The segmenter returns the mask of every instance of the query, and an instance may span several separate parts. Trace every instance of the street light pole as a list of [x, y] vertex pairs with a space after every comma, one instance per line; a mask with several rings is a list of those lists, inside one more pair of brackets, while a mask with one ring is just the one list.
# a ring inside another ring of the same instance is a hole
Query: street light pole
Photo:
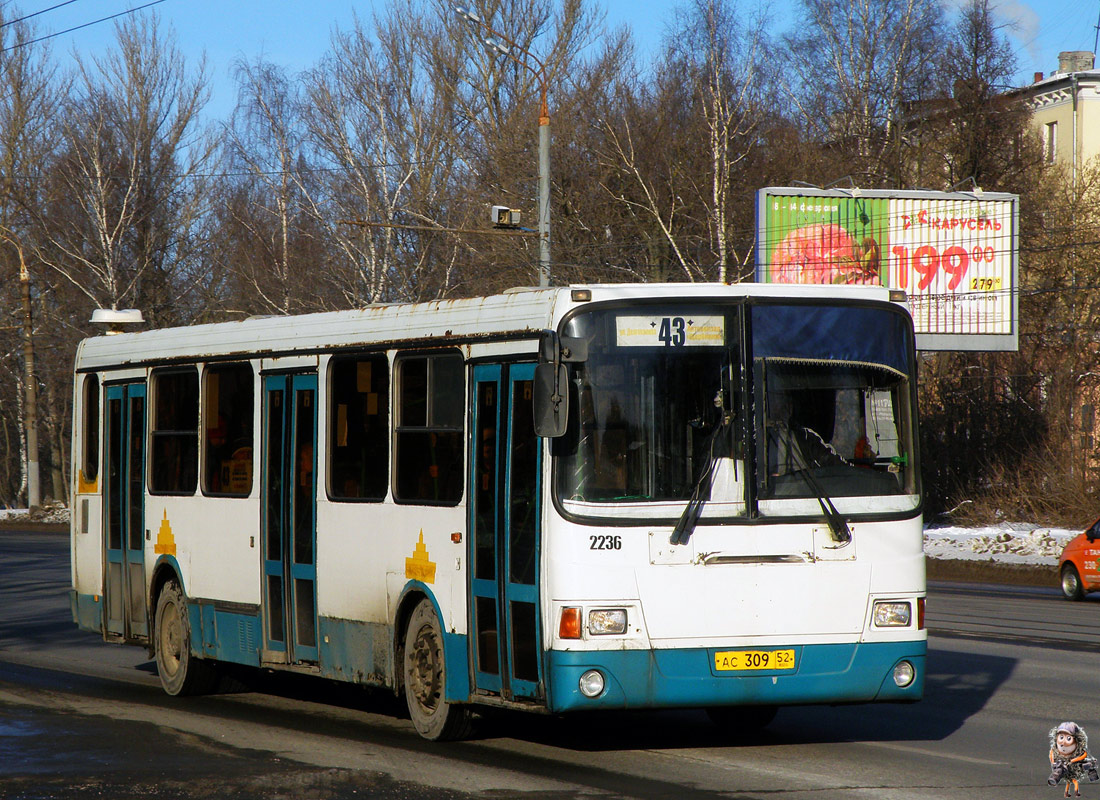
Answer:
[[20, 277], [23, 313], [25, 384], [25, 403], [24, 418], [27, 453], [27, 505], [32, 509], [41, 504], [38, 451], [37, 420], [37, 397], [34, 362], [32, 311], [29, 275], [20, 243], [0, 229], [0, 237], [14, 245], [18, 251], [20, 264]]
[[546, 93], [546, 84], [544, 79], [540, 86], [539, 149], [539, 195], [538, 199], [539, 265], [539, 287], [548, 287], [550, 283], [551, 264], [550, 259], [550, 164], [549, 155], [550, 133], [550, 121]]
[[[548, 108], [548, 77], [545, 65], [533, 54], [493, 28], [472, 11], [457, 5], [453, 7], [456, 14], [468, 22], [489, 32], [492, 37], [483, 37], [482, 42], [496, 52], [509, 58], [532, 73], [539, 84], [540, 98], [538, 138], [538, 160], [539, 166], [538, 191], [539, 287], [550, 286], [551, 267], [550, 244], [550, 116]], [[533, 62], [538, 68], [533, 67], [528, 61], [517, 58], [516, 52]]]
[[23, 308], [25, 371], [25, 419], [26, 429], [28, 474], [27, 495], [29, 508], [33, 509], [41, 505], [39, 470], [37, 424], [37, 396], [34, 363], [33, 334], [29, 273], [27, 271], [20, 251], [21, 263], [21, 272], [20, 276]]

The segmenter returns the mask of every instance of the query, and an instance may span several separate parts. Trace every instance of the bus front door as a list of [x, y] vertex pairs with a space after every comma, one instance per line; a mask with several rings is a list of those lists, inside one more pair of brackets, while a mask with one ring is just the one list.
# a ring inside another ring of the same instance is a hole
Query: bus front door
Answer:
[[264, 643], [263, 662], [288, 664], [318, 661], [316, 606], [316, 410], [317, 376], [313, 374], [275, 374], [264, 377], [264, 440], [263, 485]]
[[145, 532], [144, 507], [146, 388], [143, 382], [107, 386], [106, 441], [105, 524], [104, 626], [106, 638], [117, 640], [142, 640], [148, 638], [148, 614], [146, 596], [144, 552]]
[[540, 653], [540, 627], [537, 577], [540, 534], [540, 441], [534, 431], [532, 407], [534, 364], [478, 365], [474, 370], [474, 412], [472, 424], [470, 498], [470, 629], [473, 633], [471, 650], [476, 691], [510, 700], [524, 699], [539, 700], [545, 698]]

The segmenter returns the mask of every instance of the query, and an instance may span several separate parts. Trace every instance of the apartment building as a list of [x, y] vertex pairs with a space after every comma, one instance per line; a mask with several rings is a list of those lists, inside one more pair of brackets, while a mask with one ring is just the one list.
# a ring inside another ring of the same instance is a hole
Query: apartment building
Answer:
[[1059, 54], [1058, 70], [1046, 78], [1042, 73], [1035, 73], [1035, 82], [1025, 89], [1034, 124], [1042, 139], [1045, 160], [1065, 165], [1074, 179], [1084, 163], [1100, 154], [1100, 70], [1095, 69], [1095, 55], [1087, 51], [1066, 51]]

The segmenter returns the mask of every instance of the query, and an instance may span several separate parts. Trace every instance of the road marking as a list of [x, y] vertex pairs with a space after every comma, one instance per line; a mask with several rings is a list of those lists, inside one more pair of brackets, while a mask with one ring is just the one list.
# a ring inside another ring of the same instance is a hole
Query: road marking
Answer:
[[987, 760], [951, 753], [943, 753], [921, 748], [892, 743], [867, 741], [861, 743], [869, 746], [882, 748], [946, 759], [961, 761], [976, 764], [994, 766], [1009, 766], [1009, 762]]

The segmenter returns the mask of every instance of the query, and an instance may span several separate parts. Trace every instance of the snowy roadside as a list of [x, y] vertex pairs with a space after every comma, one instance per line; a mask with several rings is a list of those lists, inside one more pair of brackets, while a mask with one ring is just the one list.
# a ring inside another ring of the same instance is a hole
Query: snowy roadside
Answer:
[[22, 523], [28, 523], [58, 525], [68, 525], [70, 521], [70, 515], [67, 507], [60, 504], [49, 504], [41, 507], [32, 515], [25, 509], [12, 509], [0, 508], [0, 524], [12, 526]]
[[974, 528], [928, 526], [924, 532], [924, 547], [927, 557], [946, 560], [987, 561], [1005, 564], [1021, 564], [1056, 567], [1064, 545], [1081, 531], [1051, 528], [1024, 523], [1002, 523], [994, 526]]

